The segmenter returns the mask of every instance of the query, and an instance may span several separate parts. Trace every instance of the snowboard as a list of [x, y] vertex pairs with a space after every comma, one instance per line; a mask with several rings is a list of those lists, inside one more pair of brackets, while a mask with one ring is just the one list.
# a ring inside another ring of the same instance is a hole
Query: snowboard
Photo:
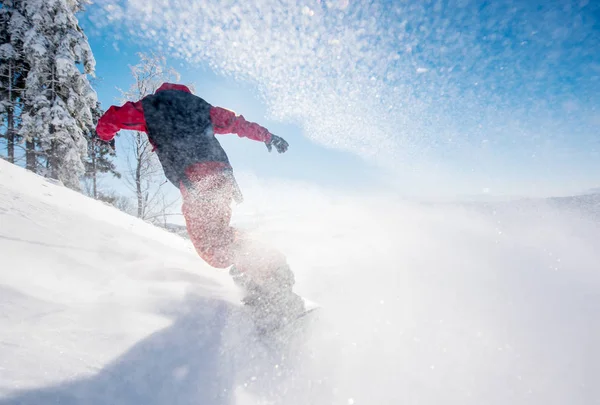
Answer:
[[292, 334], [299, 331], [308, 326], [313, 319], [322, 308], [321, 305], [304, 297], [301, 297], [304, 302], [305, 310], [301, 313], [297, 315], [292, 319], [290, 319], [277, 325], [274, 325], [268, 328], [263, 328], [257, 327], [257, 333], [261, 336], [266, 337], [274, 335], [277, 336], [283, 336], [287, 334]]
[[268, 328], [263, 328], [255, 325], [256, 341], [264, 347], [270, 355], [275, 364], [279, 364], [282, 369], [292, 367], [291, 363], [292, 359], [291, 357], [302, 356], [303, 350], [303, 346], [313, 331], [312, 325], [317, 322], [319, 313], [322, 311], [322, 307], [317, 303], [301, 297], [305, 303], [305, 311], [299, 314], [292, 319], [289, 319], [284, 323]]
[[284, 328], [296, 325], [300, 322], [304, 322], [306, 318], [309, 318], [316, 314], [314, 313], [320, 309], [321, 309], [321, 306], [315, 302], [311, 301], [304, 297], [301, 297], [304, 302], [305, 307], [305, 311], [299, 314], [292, 320], [285, 325], [280, 328]]

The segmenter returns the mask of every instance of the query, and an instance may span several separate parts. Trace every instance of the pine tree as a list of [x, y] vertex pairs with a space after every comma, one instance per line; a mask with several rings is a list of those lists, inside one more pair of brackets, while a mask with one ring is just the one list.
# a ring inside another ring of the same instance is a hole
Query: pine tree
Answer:
[[[86, 134], [87, 129], [93, 126], [92, 109], [96, 106], [97, 98], [89, 83], [87, 75], [94, 75], [95, 62], [87, 38], [79, 26], [75, 14], [83, 9], [84, 0], [14, 0], [21, 6], [20, 10], [31, 24], [31, 28], [25, 33], [24, 48], [25, 58], [30, 67], [27, 75], [23, 101], [22, 124], [19, 132], [27, 141], [28, 149], [38, 146], [40, 150], [36, 153], [46, 167], [40, 173], [59, 180], [69, 187], [80, 191], [80, 178], [85, 172], [84, 162], [88, 153]], [[35, 163], [28, 160], [28, 167]]]
[[7, 158], [9, 162], [15, 163], [15, 147], [19, 140], [18, 131], [18, 126], [20, 122], [19, 113], [22, 108], [22, 95], [25, 84], [25, 78], [29, 69], [23, 53], [23, 46], [24, 36], [28, 28], [28, 23], [18, 8], [20, 2], [16, 0], [4, 0], [0, 9], [0, 121], [4, 123], [2, 136], [7, 140]]

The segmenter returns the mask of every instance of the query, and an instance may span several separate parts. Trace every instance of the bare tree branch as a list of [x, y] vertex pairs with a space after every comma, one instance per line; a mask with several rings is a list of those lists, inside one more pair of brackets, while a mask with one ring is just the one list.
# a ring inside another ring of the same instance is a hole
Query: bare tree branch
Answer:
[[[137, 216], [146, 220], [154, 220], [161, 217], [165, 220], [167, 211], [179, 200], [175, 198], [168, 198], [163, 186], [166, 182], [162, 167], [145, 134], [135, 131], [129, 139], [127, 159], [128, 173], [124, 176], [127, 186], [135, 195], [137, 203]], [[140, 63], [130, 67], [131, 73], [135, 81], [128, 91], [120, 90], [122, 95], [122, 102], [141, 99], [147, 95], [154, 93], [162, 83], [170, 81], [178, 81], [180, 77], [178, 72], [167, 66], [166, 59], [163, 55], [156, 53], [145, 54], [139, 53]]]

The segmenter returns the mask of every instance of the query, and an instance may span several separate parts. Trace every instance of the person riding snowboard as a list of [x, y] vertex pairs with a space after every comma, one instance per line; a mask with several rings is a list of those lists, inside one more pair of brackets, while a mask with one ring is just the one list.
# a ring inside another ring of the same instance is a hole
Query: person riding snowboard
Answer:
[[246, 121], [244, 117], [224, 108], [213, 106], [203, 99], [193, 94], [187, 86], [179, 84], [163, 83], [154, 93], [134, 102], [130, 101], [119, 107], [111, 106], [98, 121], [96, 131], [99, 138], [108, 142], [114, 142], [114, 137], [119, 130], [132, 130], [145, 132], [162, 166], [167, 179], [180, 190], [183, 201], [182, 209], [188, 234], [199, 256], [212, 267], [224, 269], [230, 267], [230, 273], [237, 285], [241, 286], [245, 292], [244, 303], [252, 308], [257, 316], [264, 318], [265, 325], [271, 325], [302, 312], [304, 308], [303, 300], [292, 291], [294, 277], [283, 255], [272, 247], [261, 245], [230, 225], [232, 201], [241, 202], [242, 196], [233, 175], [233, 169], [225, 152], [215, 135], [232, 133], [255, 141], [264, 142], [269, 152], [274, 148], [280, 153], [286, 152], [289, 144], [282, 138], [272, 134], [265, 128], [255, 123]]

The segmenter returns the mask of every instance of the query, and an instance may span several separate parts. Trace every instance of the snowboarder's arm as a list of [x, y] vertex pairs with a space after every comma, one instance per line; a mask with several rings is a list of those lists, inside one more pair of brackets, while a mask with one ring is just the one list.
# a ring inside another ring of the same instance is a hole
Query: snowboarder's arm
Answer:
[[213, 126], [214, 134], [223, 134], [234, 133], [241, 137], [245, 137], [254, 140], [262, 142], [269, 142], [271, 139], [271, 134], [267, 129], [253, 122], [246, 121], [244, 117], [226, 109], [219, 107], [212, 107], [210, 111], [210, 115]]
[[146, 132], [146, 125], [141, 102], [135, 102], [137, 103], [129, 102], [120, 107], [111, 106], [103, 115], [99, 120], [96, 129], [99, 138], [105, 141], [110, 141], [120, 129], [133, 130]]

